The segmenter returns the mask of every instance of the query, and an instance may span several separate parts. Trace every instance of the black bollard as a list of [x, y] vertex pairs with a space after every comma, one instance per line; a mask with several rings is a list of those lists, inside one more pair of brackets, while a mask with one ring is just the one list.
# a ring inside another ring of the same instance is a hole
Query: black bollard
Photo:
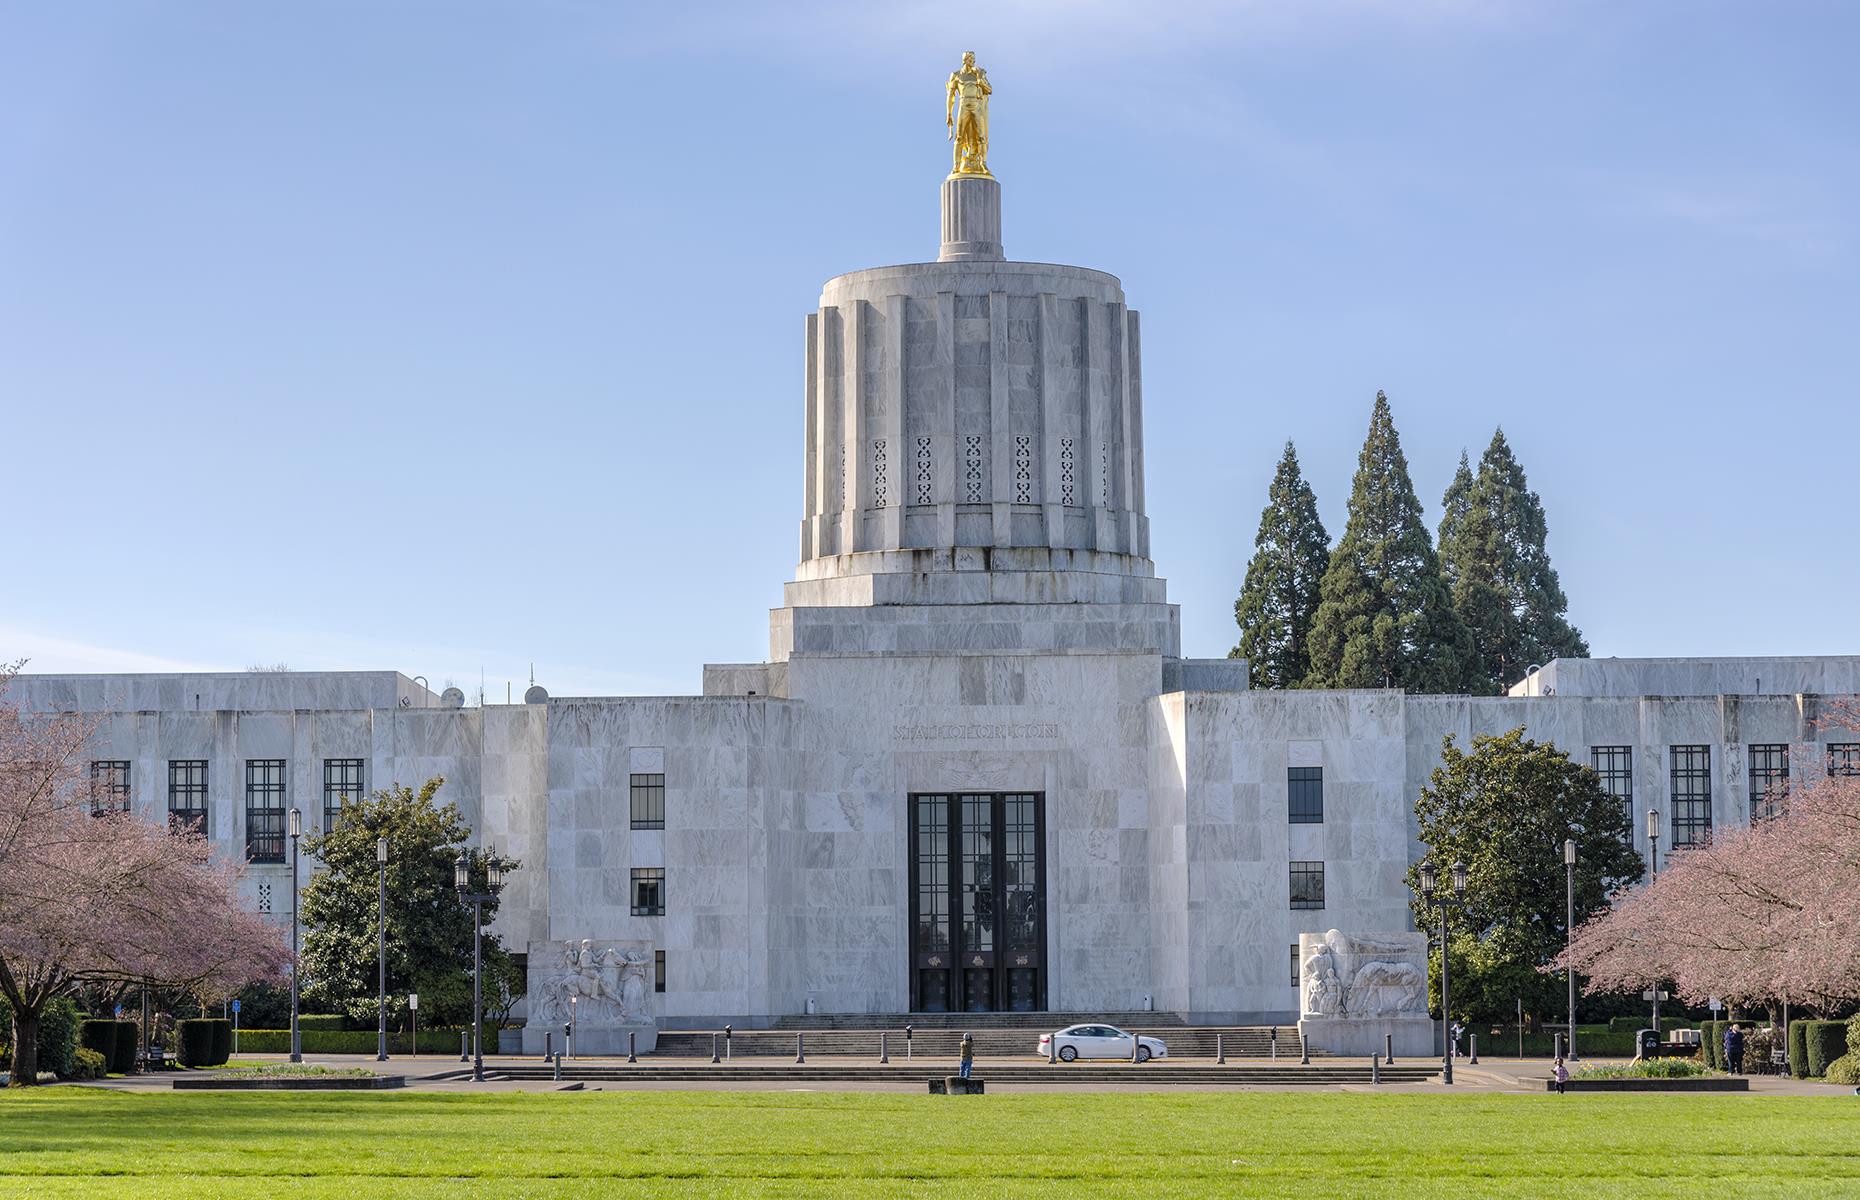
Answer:
[[461, 1030], [461, 1047], [460, 1062], [470, 1062], [469, 1036], [469, 1032]]
[[1308, 1045], [1302, 1041], [1302, 1032], [1300, 1037], [1301, 1053], [1300, 1065], [1310, 1065], [1310, 1058]]
[[804, 1051], [804, 1034], [797, 1032], [797, 1050], [795, 1062], [800, 1065], [805, 1062]]
[[721, 1060], [719, 1050], [719, 1035], [713, 1031], [712, 1040], [712, 1051], [711, 1064], [718, 1064]]
[[627, 1059], [628, 1063], [637, 1063], [636, 1050], [636, 1034], [633, 1030], [628, 1032], [628, 1055]]
[[1385, 1035], [1385, 1040], [1384, 1057], [1386, 1062], [1392, 1065], [1395, 1061], [1395, 1056], [1393, 1052], [1393, 1040], [1392, 1033]]
[[1476, 1033], [1469, 1033], [1469, 1046], [1470, 1052], [1468, 1061], [1469, 1065], [1476, 1065], [1478, 1061], [1477, 1036]]
[[1379, 1085], [1380, 1058], [1378, 1054], [1372, 1054], [1371, 1073], [1371, 1079], [1372, 1085]]
[[1226, 1061], [1224, 1053], [1223, 1035], [1217, 1031], [1216, 1040], [1216, 1061], [1217, 1065], [1224, 1065]]
[[542, 1060], [546, 1063], [554, 1060], [553, 1047], [553, 1031], [545, 1030], [545, 1052]]
[[562, 1056], [556, 1056], [553, 1062], [552, 1068], [553, 1080], [560, 1081], [562, 1077]]
[[879, 1061], [881, 1065], [889, 1064], [888, 1049], [888, 1031], [881, 1031], [880, 1040], [880, 1054]]

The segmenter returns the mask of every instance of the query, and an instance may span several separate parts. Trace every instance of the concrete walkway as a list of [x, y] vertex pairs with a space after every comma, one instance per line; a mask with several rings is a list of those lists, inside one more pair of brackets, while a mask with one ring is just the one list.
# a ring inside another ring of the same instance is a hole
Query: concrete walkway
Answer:
[[[452, 1056], [393, 1057], [380, 1063], [370, 1055], [305, 1054], [304, 1063], [335, 1068], [365, 1067], [380, 1074], [403, 1076], [407, 1081], [406, 1091], [449, 1093], [497, 1092], [705, 1090], [885, 1092], [921, 1095], [924, 1083], [875, 1080], [824, 1079], [815, 1085], [803, 1080], [739, 1080], [566, 1081], [540, 1080], [472, 1082], [469, 1065]], [[1437, 1072], [1426, 1082], [1378, 1085], [1358, 1084], [1304, 1086], [1244, 1084], [1246, 1064], [1234, 1065], [1235, 1085], [1170, 1084], [1165, 1075], [1175, 1065], [1215, 1066], [1211, 1059], [1176, 1059], [1132, 1069], [1149, 1074], [1147, 1081], [1113, 1085], [1018, 1083], [990, 1089], [1015, 1093], [1100, 1091], [1165, 1093], [1189, 1091], [1321, 1091], [1453, 1094], [1541, 1094], [1551, 1065], [1545, 1060], [1482, 1056], [1477, 1066], [1457, 1060], [1453, 1086], [1443, 1085]], [[1854, 1089], [1813, 1081], [1757, 1075], [1751, 1078], [1751, 1095], [1851, 1096]], [[163, 1072], [72, 1085], [125, 1091], [171, 1093], [170, 1081], [181, 1076], [197, 1077], [207, 1072]], [[956, 1072], [955, 1062], [919, 1059], [924, 1079]], [[506, 1064], [538, 1065], [537, 1057], [486, 1056], [487, 1074]], [[711, 1067], [708, 1059], [675, 1060], [645, 1058], [642, 1063]], [[974, 1075], [986, 1079], [990, 1063], [1031, 1061], [977, 1058]], [[577, 1058], [578, 1065], [624, 1065], [624, 1058]], [[284, 1063], [285, 1055], [243, 1055], [242, 1062]], [[738, 1057], [743, 1064], [774, 1064], [784, 1059]], [[845, 1070], [847, 1060], [823, 1060], [822, 1065]], [[1324, 1061], [1366, 1065], [1366, 1060], [1328, 1059]]]

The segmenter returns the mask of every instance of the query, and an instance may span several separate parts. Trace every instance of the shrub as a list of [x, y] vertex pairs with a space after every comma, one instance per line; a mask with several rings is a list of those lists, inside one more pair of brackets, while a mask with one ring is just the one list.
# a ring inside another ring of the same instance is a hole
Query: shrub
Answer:
[[73, 1051], [73, 1069], [64, 1078], [79, 1080], [103, 1079], [107, 1072], [107, 1062], [102, 1054], [87, 1047], [80, 1046]]
[[100, 1055], [108, 1063], [114, 1052], [117, 1021], [109, 1018], [81, 1020], [79, 1028], [79, 1045]]
[[347, 1017], [340, 1015], [318, 1014], [300, 1014], [298, 1023], [300, 1032], [311, 1031], [342, 1031], [354, 1028]]
[[1809, 1022], [1798, 1020], [1790, 1023], [1787, 1032], [1787, 1039], [1786, 1043], [1790, 1074], [1796, 1078], [1806, 1078], [1808, 1074], [1808, 1063], [1806, 1027]]
[[1806, 1047], [1806, 1061], [1809, 1077], [1823, 1077], [1828, 1073], [1829, 1065], [1843, 1056], [1846, 1050], [1848, 1022], [1840, 1021], [1817, 1020], [1803, 1022]]
[[69, 1077], [75, 1069], [75, 1056], [79, 1046], [80, 1015], [74, 1002], [68, 996], [48, 1002], [42, 1011], [38, 1047], [38, 1071], [55, 1073], [61, 1077]]
[[[373, 1054], [377, 1048], [377, 1035], [375, 1030], [305, 1031], [300, 1026], [301, 1047], [305, 1053], [330, 1053]], [[290, 1048], [289, 1029], [241, 1029], [240, 1034], [240, 1051], [249, 1054], [288, 1053]], [[460, 1043], [461, 1030], [454, 1028], [429, 1029], [422, 1026], [419, 1036], [420, 1051], [426, 1055], [457, 1054]], [[405, 1054], [411, 1051], [411, 1037], [405, 1030], [389, 1032], [390, 1053]], [[496, 1044], [497, 1030], [487, 1024], [484, 1043], [489, 1052]]]
[[1594, 1079], [1617, 1078], [1689, 1078], [1713, 1073], [1699, 1059], [1658, 1058], [1636, 1061], [1628, 1064], [1587, 1066], [1578, 1071], [1574, 1077]]
[[140, 1036], [140, 1028], [137, 1022], [127, 1020], [116, 1022], [113, 1048], [109, 1057], [109, 1073], [126, 1075], [134, 1072], [136, 1068], [136, 1058]]
[[1726, 1067], [1723, 1051], [1723, 1038], [1728, 1022], [1714, 1020], [1700, 1021], [1702, 1056], [1707, 1067], [1720, 1071]]
[[231, 1048], [231, 1024], [229, 1020], [221, 1019], [212, 1021], [212, 1042], [209, 1059], [210, 1065], [221, 1065], [229, 1060]]

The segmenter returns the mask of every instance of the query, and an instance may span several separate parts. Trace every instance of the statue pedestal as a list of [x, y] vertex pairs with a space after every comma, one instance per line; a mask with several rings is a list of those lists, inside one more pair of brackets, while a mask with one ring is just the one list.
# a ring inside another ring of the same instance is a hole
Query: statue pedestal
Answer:
[[991, 176], [953, 174], [944, 180], [941, 191], [941, 247], [938, 262], [973, 261], [999, 261], [1003, 260], [1001, 195], [999, 182]]
[[[574, 1057], [625, 1057], [629, 1049], [628, 1035], [633, 1034], [633, 1045], [637, 1054], [645, 1055], [655, 1051], [658, 1029], [652, 1022], [613, 1025], [609, 1024], [589, 1025], [578, 1022], [572, 1048]], [[545, 1033], [553, 1033], [552, 1047], [558, 1054], [565, 1050], [563, 1031], [559, 1024], [552, 1027], [532, 1024], [522, 1030], [522, 1053], [526, 1056], [541, 1056], [545, 1049]]]
[[1301, 1038], [1309, 1051], [1335, 1056], [1366, 1057], [1384, 1052], [1387, 1038], [1392, 1034], [1395, 1053], [1399, 1057], [1428, 1058], [1437, 1054], [1434, 1022], [1426, 1016], [1356, 1017], [1304, 1016], [1297, 1022]]

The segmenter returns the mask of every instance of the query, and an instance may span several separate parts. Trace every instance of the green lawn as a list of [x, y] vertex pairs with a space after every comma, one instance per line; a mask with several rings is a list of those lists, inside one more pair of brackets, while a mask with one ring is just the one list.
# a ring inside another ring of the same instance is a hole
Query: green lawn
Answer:
[[1053, 1094], [950, 1098], [876, 1093], [656, 1092], [336, 1095], [123, 1093], [60, 1088], [0, 1095], [0, 1196], [323, 1197], [732, 1196], [1082, 1196], [1461, 1197], [1479, 1196], [1678, 1197], [1860, 1195], [1860, 1099], [1846, 1097], [1375, 1095], [1337, 1093]]

